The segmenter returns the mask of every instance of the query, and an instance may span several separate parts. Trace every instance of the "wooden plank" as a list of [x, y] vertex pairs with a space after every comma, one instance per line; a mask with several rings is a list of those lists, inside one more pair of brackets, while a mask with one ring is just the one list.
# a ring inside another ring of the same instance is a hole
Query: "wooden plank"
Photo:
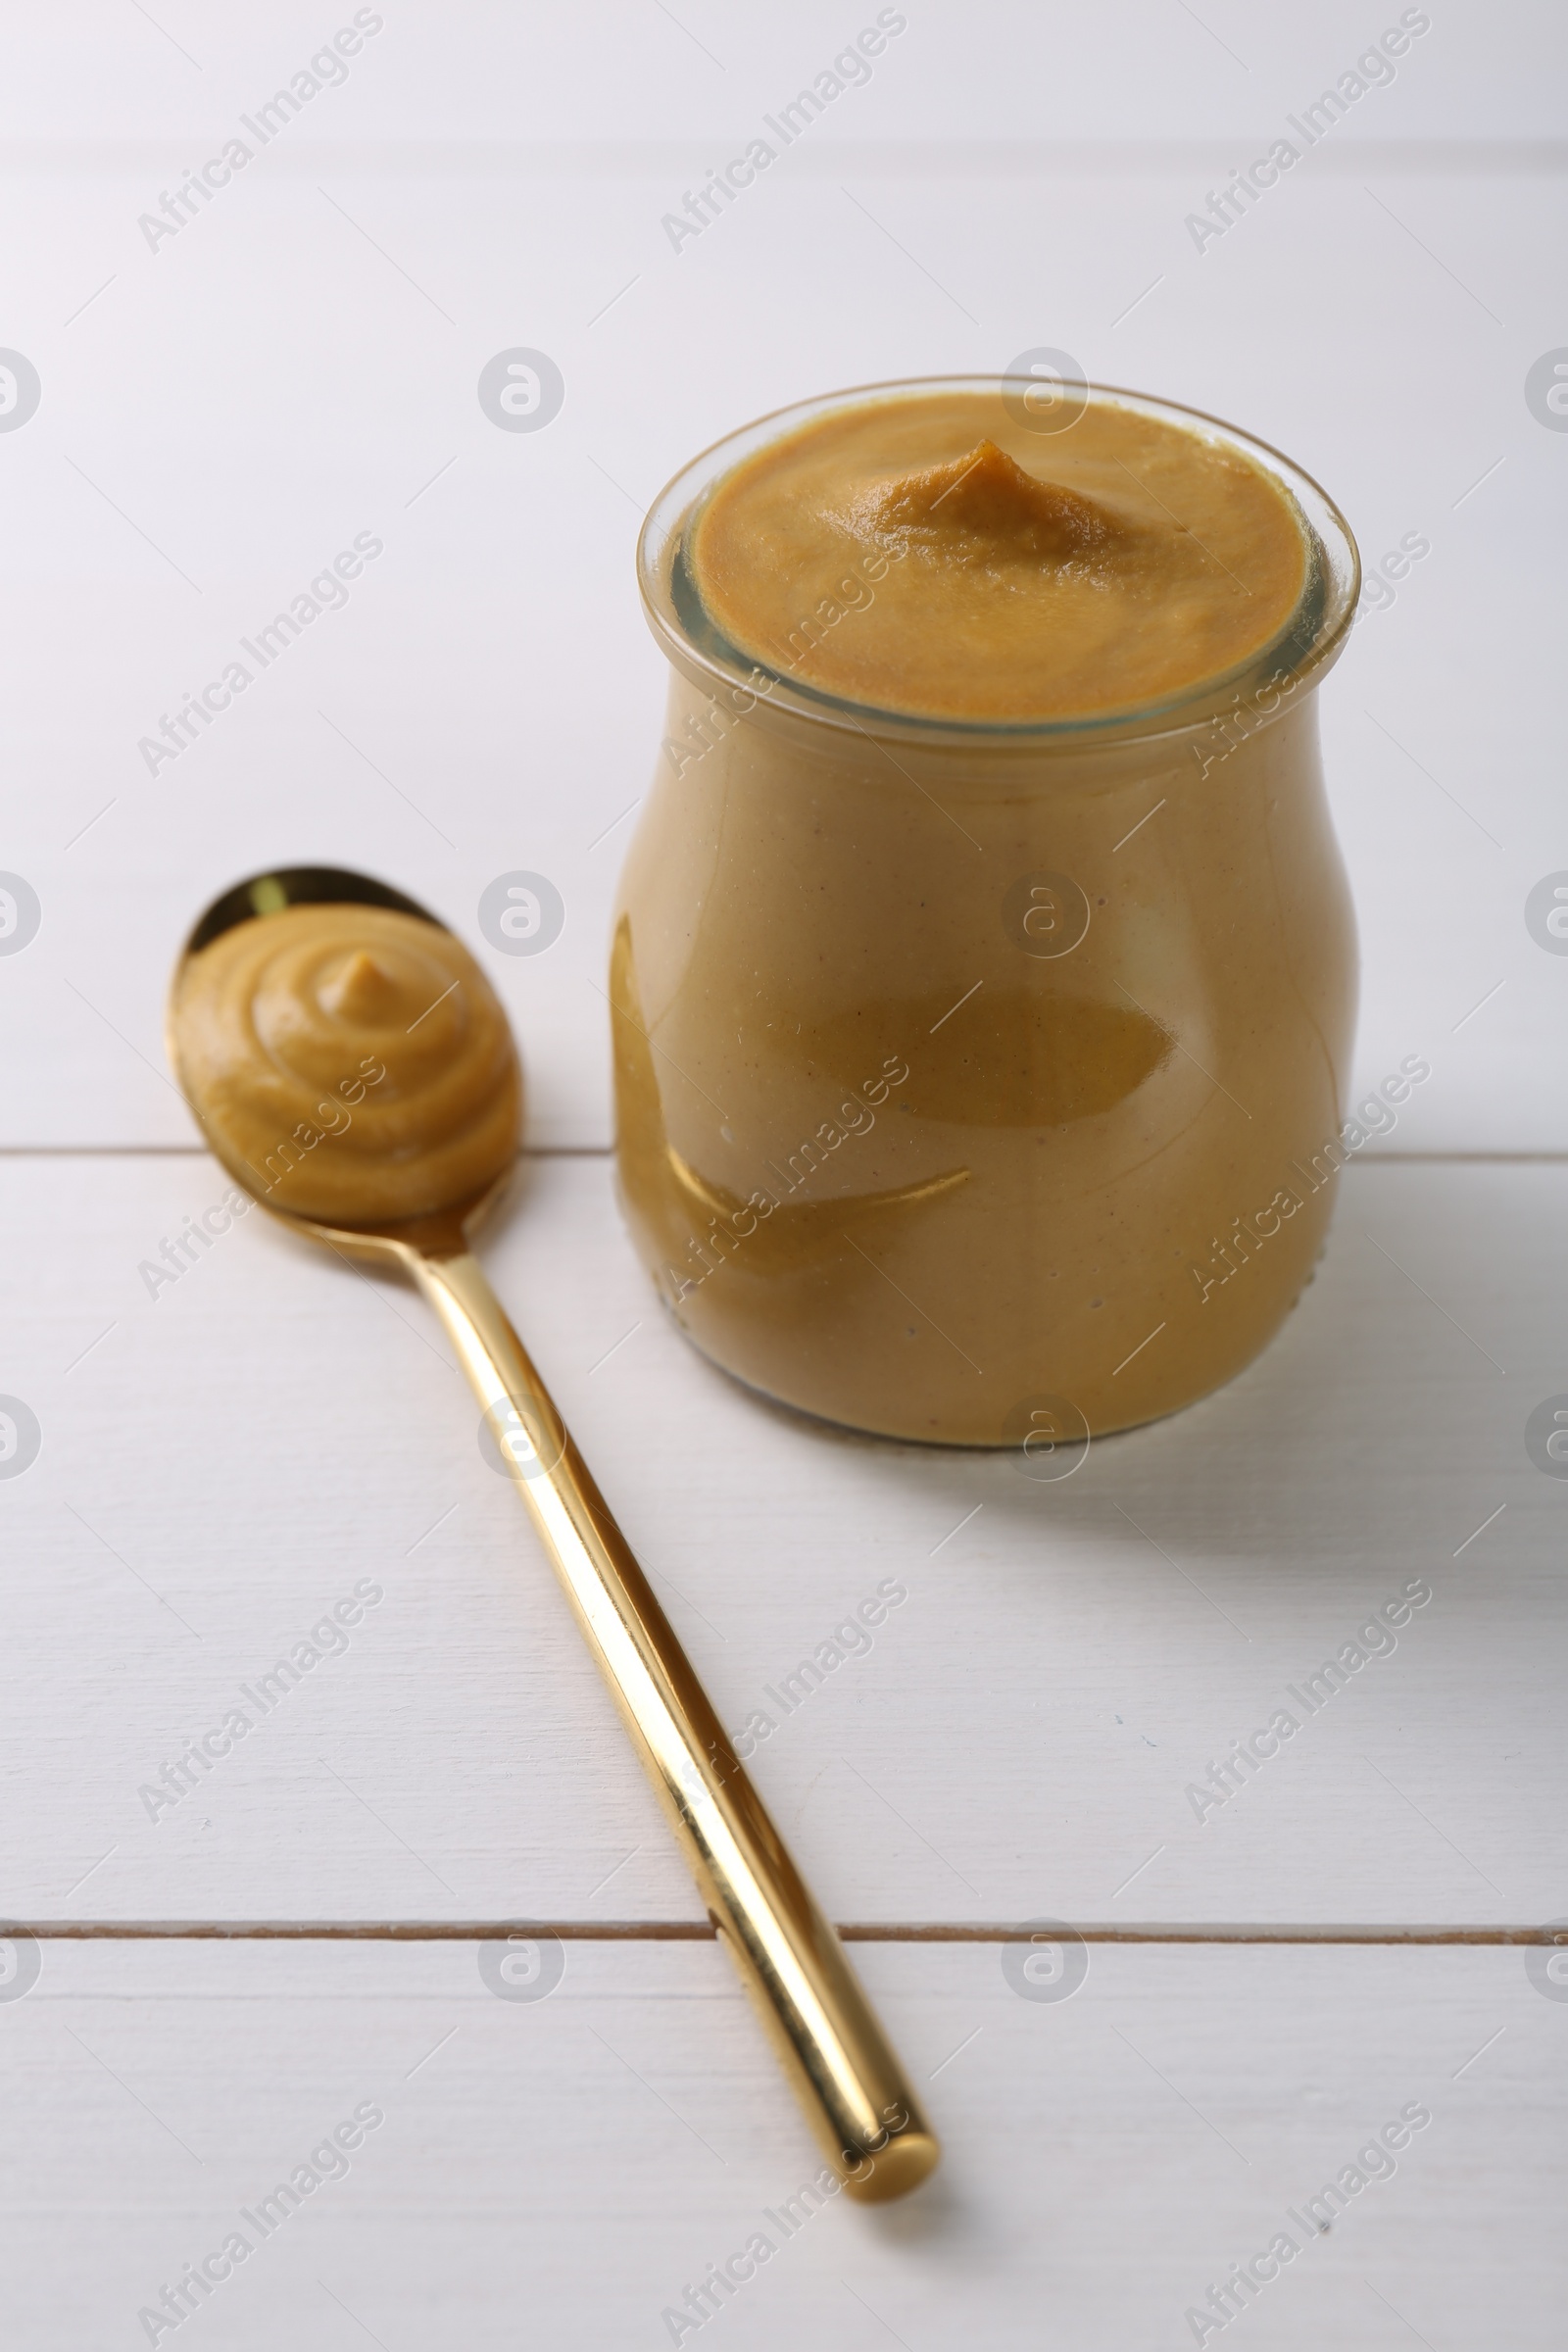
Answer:
[[[635, 599], [632, 552], [640, 512], [691, 454], [751, 416], [836, 384], [1004, 365], [1045, 331], [1019, 288], [1049, 282], [1054, 327], [1097, 379], [1145, 385], [1240, 420], [1297, 457], [1341, 498], [1384, 581], [1325, 697], [1328, 772], [1364, 927], [1364, 1018], [1357, 1092], [1421, 1052], [1435, 1075], [1403, 1113], [1403, 1139], [1424, 1148], [1568, 1146], [1559, 961], [1525, 930], [1526, 894], [1555, 868], [1553, 551], [1563, 537], [1560, 452], [1519, 396], [1523, 366], [1487, 315], [1531, 317], [1552, 183], [1499, 167], [1476, 195], [1474, 148], [1428, 157], [1428, 176], [1333, 141], [1205, 252], [1185, 223], [1230, 164], [1135, 150], [989, 166], [971, 144], [883, 152], [878, 142], [931, 136], [953, 32], [911, 24], [863, 96], [855, 168], [810, 141], [692, 247], [673, 252], [662, 217], [710, 167], [678, 148], [479, 158], [376, 131], [313, 161], [321, 122], [425, 102], [404, 34], [369, 44], [351, 83], [153, 251], [137, 219], [216, 133], [206, 74], [158, 97], [171, 146], [68, 154], [65, 175], [36, 176], [7, 331], [42, 373], [41, 407], [5, 448], [10, 560], [0, 601], [13, 676], [4, 857], [41, 903], [38, 936], [0, 965], [9, 1062], [0, 1132], [8, 1143], [177, 1143], [189, 1124], [160, 1071], [167, 972], [198, 909], [241, 874], [274, 860], [367, 864], [422, 896], [483, 954], [524, 1040], [535, 1143], [603, 1145], [609, 1138], [603, 962], [616, 866], [660, 750], [664, 675]], [[539, 435], [497, 431], [474, 396], [484, 361], [519, 344], [549, 351], [569, 387], [563, 413]], [[498, 873], [544, 871], [567, 906], [561, 940], [534, 958], [500, 954], [477, 938], [477, 901]], [[382, 543], [348, 596], [264, 665], [244, 647], [362, 532]], [[155, 749], [165, 719], [238, 658], [250, 682], [174, 755]], [[691, 120], [691, 96], [664, 55], [635, 93], [636, 137]], [[1385, 119], [1442, 66], [1439, 42], [1417, 43]], [[278, 71], [233, 52], [236, 113]], [[1184, 19], [1175, 47], [1201, 81], [1189, 42], [1240, 84], [1236, 69]], [[1145, 103], [1215, 126], [1213, 92], [1190, 115], [1162, 77]], [[1446, 398], [1417, 399], [1435, 347], [1446, 353]], [[453, 101], [456, 138], [479, 105], [483, 71]], [[1308, 317], [1316, 365], [1280, 368]], [[809, 340], [781, 351], [776, 320], [809, 316]], [[33, 85], [75, 88], [76, 59]], [[768, 41], [764, 87], [791, 81]], [[1318, 59], [1278, 111], [1317, 86]], [[911, 795], [910, 823], [947, 825]]]
[[[1562, 1910], [1562, 1515], [1568, 1492], [1525, 1453], [1527, 1415], [1566, 1383], [1552, 1287], [1568, 1175], [1559, 1165], [1354, 1165], [1325, 1264], [1272, 1349], [1231, 1389], [1174, 1420], [1097, 1446], [1073, 1479], [1039, 1487], [1004, 1458], [882, 1446], [771, 1409], [706, 1365], [662, 1319], [621, 1234], [603, 1159], [533, 1161], [523, 1201], [486, 1250], [495, 1277], [730, 1725], [776, 1716], [752, 1769], [834, 1918], [859, 1922], [1002, 1921], [1520, 1927]], [[0, 1387], [33, 1405], [44, 1445], [26, 1475], [4, 1481], [4, 1888], [12, 1912], [36, 1919], [692, 1920], [698, 1906], [507, 1483], [483, 1463], [468, 1398], [412, 1294], [377, 1285], [251, 1216], [153, 1298], [137, 1267], [226, 1187], [202, 1158], [130, 1156], [0, 1161], [9, 1251]], [[903, 1590], [874, 1638], [787, 1714], [766, 1695], [868, 1596]], [[1291, 1695], [1415, 1581], [1433, 1597], [1313, 1712]], [[383, 1592], [320, 1665], [254, 1707], [257, 1684], [368, 1578]], [[1281, 1707], [1299, 1729], [1223, 1803], [1188, 1793]], [[138, 1794], [237, 1706], [252, 1728], [174, 1803]]]
[[[574, 1943], [548, 1998], [514, 2002], [486, 1989], [474, 1946], [45, 1945], [37, 1985], [0, 2010], [0, 2069], [9, 2125], [0, 2158], [13, 2340], [30, 2345], [144, 2342], [137, 2314], [237, 2230], [250, 2251], [163, 2343], [335, 2352], [354, 2344], [569, 2342], [590, 2352], [694, 2341], [836, 2352], [1062, 2340], [1095, 2352], [1189, 2346], [1210, 2287], [1277, 2244], [1246, 2312], [1245, 2339], [1274, 2351], [1506, 2343], [1531, 2352], [1556, 2342], [1567, 2280], [1561, 2227], [1568, 2007], [1539, 1995], [1520, 1951], [1100, 1950], [1066, 2000], [1019, 1998], [998, 1949], [867, 1948], [857, 1961], [929, 2099], [948, 2151], [938, 2180], [906, 2205], [877, 2211], [798, 2197], [818, 2162], [715, 1947]], [[698, 2329], [665, 2321], [709, 2271], [761, 2232], [771, 2252]], [[262, 2235], [257, 2206], [305, 2165], [324, 2177]], [[328, 2136], [358, 2114], [361, 2137], [340, 2170]]]

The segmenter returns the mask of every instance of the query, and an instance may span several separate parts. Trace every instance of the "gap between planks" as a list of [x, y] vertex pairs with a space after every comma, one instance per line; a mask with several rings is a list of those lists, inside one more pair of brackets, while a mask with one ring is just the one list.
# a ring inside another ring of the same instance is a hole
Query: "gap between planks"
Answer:
[[[929, 179], [1198, 177], [1228, 170], [1235, 146], [1216, 139], [1139, 136], [1080, 139], [939, 137], [833, 140], [830, 153], [806, 149], [791, 170], [802, 178]], [[455, 178], [671, 180], [705, 168], [711, 148], [687, 139], [608, 138], [548, 140], [450, 136], [420, 139], [395, 135], [313, 139], [300, 154], [280, 150], [269, 177], [287, 179], [350, 172], [422, 179]], [[1350, 152], [1328, 147], [1313, 172], [1327, 178], [1454, 175], [1468, 179], [1558, 175], [1568, 172], [1568, 141], [1544, 136], [1476, 137], [1440, 135], [1398, 139], [1359, 138]], [[80, 139], [44, 136], [8, 140], [2, 175], [39, 174], [52, 178], [87, 172], [100, 176], [146, 176], [184, 163], [186, 151], [161, 135], [139, 138]]]
[[[1426, 1164], [1561, 1165], [1568, 1161], [1568, 1152], [1510, 1150], [1439, 1150], [1423, 1151], [1381, 1151], [1359, 1154], [1355, 1166]], [[198, 1142], [156, 1144], [130, 1143], [75, 1144], [0, 1144], [0, 1160], [26, 1158], [129, 1157], [211, 1157], [205, 1146]], [[548, 1157], [609, 1158], [614, 1155], [612, 1144], [528, 1144], [518, 1155], [523, 1160]]]
[[[717, 1931], [709, 1921], [593, 1922], [514, 1917], [454, 1921], [42, 1921], [8, 1923], [5, 1932], [55, 1940], [260, 1940], [402, 1942], [493, 1940], [526, 1931], [573, 1941], [715, 1941]], [[1068, 1932], [1085, 1942], [1134, 1944], [1441, 1946], [1540, 1945], [1554, 1940], [1546, 1925], [1472, 1927], [1312, 1924], [1268, 1926], [1215, 1923], [1185, 1926], [1096, 1924], [1070, 1926]], [[1061, 1923], [1035, 1920], [1018, 1923], [850, 1923], [839, 1926], [837, 1934], [846, 1943], [985, 1944], [1026, 1940]]]
[[[0, 1158], [152, 1157], [212, 1157], [206, 1146], [199, 1142], [184, 1143], [20, 1144], [0, 1144]], [[608, 1158], [613, 1154], [613, 1145], [526, 1145], [517, 1156], [522, 1159], [558, 1156]]]

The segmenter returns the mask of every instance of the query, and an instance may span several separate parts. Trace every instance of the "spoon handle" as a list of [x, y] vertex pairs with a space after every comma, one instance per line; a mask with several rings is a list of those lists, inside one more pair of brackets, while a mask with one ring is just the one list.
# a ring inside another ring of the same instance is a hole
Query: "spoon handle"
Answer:
[[641, 1569], [474, 1256], [409, 1252], [411, 1268], [456, 1348], [502, 1455], [515, 1464], [517, 1485], [688, 1859], [714, 1926], [735, 1963], [827, 2160], [852, 2196], [877, 2203], [912, 2189], [936, 2166], [941, 2151], [862, 1987], [735, 1754], [716, 1714]]

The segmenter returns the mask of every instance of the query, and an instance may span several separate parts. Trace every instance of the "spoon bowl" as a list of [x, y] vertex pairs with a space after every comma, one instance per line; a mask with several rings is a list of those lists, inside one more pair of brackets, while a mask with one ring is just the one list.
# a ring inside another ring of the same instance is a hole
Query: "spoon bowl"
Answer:
[[214, 899], [187, 936], [173, 970], [166, 1012], [166, 1050], [180, 1088], [203, 1128], [209, 1148], [237, 1182], [275, 1216], [299, 1232], [356, 1256], [396, 1260], [400, 1249], [460, 1244], [487, 1218], [512, 1190], [514, 1170], [508, 1168], [481, 1187], [411, 1219], [390, 1220], [372, 1213], [330, 1222], [297, 1213], [258, 1189], [257, 1170], [232, 1150], [224, 1134], [203, 1120], [183, 1054], [177, 1012], [181, 990], [193, 959], [216, 940], [245, 923], [302, 906], [367, 906], [405, 915], [446, 934], [449, 928], [419, 903], [377, 878], [349, 869], [319, 866], [275, 868], [247, 878]]

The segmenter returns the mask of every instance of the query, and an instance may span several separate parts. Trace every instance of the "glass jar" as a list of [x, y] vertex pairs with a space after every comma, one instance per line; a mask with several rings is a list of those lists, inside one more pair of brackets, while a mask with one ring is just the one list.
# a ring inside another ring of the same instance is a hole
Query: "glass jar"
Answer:
[[715, 1363], [774, 1399], [862, 1431], [957, 1446], [1018, 1446], [1044, 1476], [1073, 1465], [1087, 1438], [1170, 1413], [1229, 1380], [1268, 1342], [1308, 1279], [1333, 1208], [1355, 996], [1354, 922], [1322, 788], [1314, 690], [1347, 637], [1360, 581], [1349, 528], [1321, 489], [1275, 452], [1199, 413], [1102, 387], [1091, 393], [1242, 452], [1294, 500], [1310, 547], [1307, 585], [1287, 630], [1257, 658], [1181, 699], [1086, 722], [932, 723], [845, 703], [750, 663], [710, 630], [684, 568], [683, 539], [706, 494], [741, 458], [827, 410], [909, 392], [998, 390], [995, 377], [876, 386], [797, 406], [733, 434], [682, 470], [650, 512], [639, 546], [640, 589], [672, 672], [664, 740], [621, 882], [612, 962], [619, 1184], [633, 1242], [681, 1329]]

